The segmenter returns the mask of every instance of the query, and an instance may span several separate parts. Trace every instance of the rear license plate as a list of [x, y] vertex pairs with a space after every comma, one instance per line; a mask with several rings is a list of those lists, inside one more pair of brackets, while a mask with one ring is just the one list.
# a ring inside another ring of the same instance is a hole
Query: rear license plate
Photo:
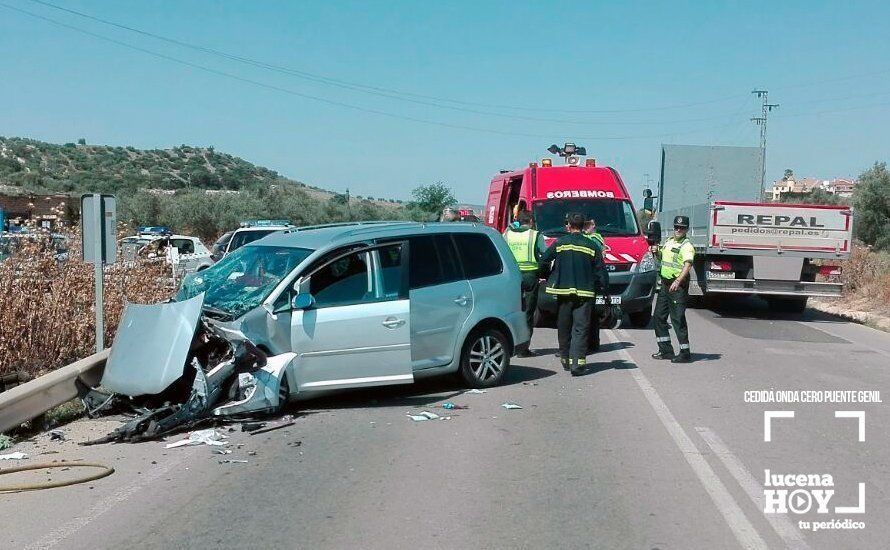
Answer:
[[[621, 295], [615, 295], [611, 297], [611, 305], [617, 305], [621, 304]], [[596, 296], [595, 303], [600, 305], [605, 304], [604, 296]]]
[[720, 272], [708, 271], [708, 279], [735, 279], [735, 272]]

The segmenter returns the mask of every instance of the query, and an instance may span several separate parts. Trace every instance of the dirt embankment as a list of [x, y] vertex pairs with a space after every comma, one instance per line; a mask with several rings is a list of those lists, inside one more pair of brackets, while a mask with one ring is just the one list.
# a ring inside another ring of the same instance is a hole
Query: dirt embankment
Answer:
[[830, 299], [811, 299], [811, 307], [827, 313], [833, 314], [883, 330], [890, 332], [890, 253], [874, 251], [865, 245], [859, 244], [855, 248], [851, 259], [843, 265], [842, 279], [845, 285], [845, 293], [842, 298]]

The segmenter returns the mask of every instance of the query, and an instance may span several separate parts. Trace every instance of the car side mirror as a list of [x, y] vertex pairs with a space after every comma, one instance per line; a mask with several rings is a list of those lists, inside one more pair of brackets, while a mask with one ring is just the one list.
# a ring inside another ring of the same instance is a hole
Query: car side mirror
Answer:
[[313, 296], [309, 293], [300, 293], [293, 297], [291, 303], [293, 310], [306, 310], [311, 308], [315, 305], [315, 300]]
[[660, 242], [661, 238], [662, 231], [661, 227], [660, 222], [654, 220], [649, 222], [646, 233], [647, 239], [648, 244], [652, 245], [656, 245]]

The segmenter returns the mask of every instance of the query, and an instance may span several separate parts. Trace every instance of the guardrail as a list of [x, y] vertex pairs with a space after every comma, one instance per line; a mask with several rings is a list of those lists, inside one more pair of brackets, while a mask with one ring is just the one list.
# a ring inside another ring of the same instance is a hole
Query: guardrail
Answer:
[[97, 386], [101, 377], [111, 349], [107, 349], [4, 392], [0, 393], [0, 433], [8, 430], [36, 417], [54, 407], [62, 404], [78, 396], [77, 380], [88, 386]]

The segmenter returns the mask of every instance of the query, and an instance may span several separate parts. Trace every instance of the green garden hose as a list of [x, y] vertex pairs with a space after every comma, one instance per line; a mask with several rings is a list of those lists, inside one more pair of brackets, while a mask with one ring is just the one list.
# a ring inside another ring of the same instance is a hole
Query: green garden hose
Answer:
[[0, 469], [0, 475], [9, 474], [26, 471], [47, 469], [54, 468], [73, 468], [77, 467], [94, 468], [99, 468], [103, 471], [80, 478], [62, 481], [50, 481], [37, 483], [13, 485], [6, 486], [0, 485], [0, 493], [25, 491], [46, 489], [73, 485], [100, 479], [110, 475], [114, 472], [114, 468], [98, 463], [76, 462], [62, 462], [58, 463], [51, 463], [37, 464], [6, 469]]

